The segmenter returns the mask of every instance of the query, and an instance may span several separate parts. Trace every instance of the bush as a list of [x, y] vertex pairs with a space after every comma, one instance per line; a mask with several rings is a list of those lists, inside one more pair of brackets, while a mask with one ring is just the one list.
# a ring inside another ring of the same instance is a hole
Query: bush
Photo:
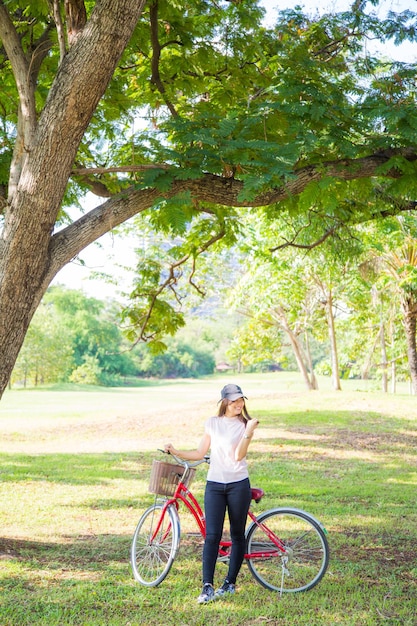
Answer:
[[84, 356], [84, 363], [78, 367], [71, 373], [70, 378], [70, 382], [82, 384], [94, 385], [98, 385], [102, 384], [101, 381], [102, 370], [100, 367], [99, 362], [97, 358], [89, 355]]
[[138, 375], [144, 377], [167, 378], [195, 378], [213, 373], [215, 366], [215, 360], [213, 355], [208, 352], [195, 350], [190, 346], [186, 344], [173, 344], [164, 353], [155, 355], [150, 352], [148, 346], [141, 346], [138, 350]]

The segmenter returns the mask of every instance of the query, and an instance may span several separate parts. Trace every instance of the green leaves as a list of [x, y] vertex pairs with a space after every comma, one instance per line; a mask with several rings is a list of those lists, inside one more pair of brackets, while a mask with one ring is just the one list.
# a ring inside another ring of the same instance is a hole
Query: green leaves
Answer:
[[[159, 205], [149, 217], [138, 219], [135, 225], [142, 237], [147, 236], [147, 242], [137, 252], [138, 265], [136, 269], [133, 287], [122, 315], [126, 336], [133, 342], [145, 341], [153, 345], [157, 351], [165, 348], [164, 336], [173, 335], [185, 324], [185, 312], [198, 305], [211, 287], [211, 282], [207, 284], [206, 275], [213, 276], [207, 268], [211, 267], [209, 252], [214, 249], [221, 254], [222, 247], [235, 242], [239, 226], [235, 220], [222, 218], [221, 213], [208, 216], [204, 215], [194, 219], [191, 225], [181, 221], [175, 227], [172, 221], [167, 229], [165, 205]], [[155, 223], [159, 218], [164, 224]]]
[[[234, 244], [241, 230], [247, 232], [248, 215], [228, 205], [235, 201], [250, 204], [258, 195], [282, 189], [289, 197], [260, 210], [275, 238], [270, 247], [291, 244], [307, 249], [332, 236], [333, 252], [354, 251], [352, 226], [396, 210], [415, 197], [417, 180], [412, 153], [417, 147], [416, 65], [379, 59], [365, 48], [369, 39], [402, 41], [415, 39], [416, 16], [410, 12], [381, 17], [355, 6], [350, 11], [313, 18], [297, 8], [281, 12], [273, 29], [262, 25], [263, 10], [254, 0], [214, 3], [207, 0], [161, 0], [147, 5], [82, 141], [74, 168], [93, 170], [87, 175], [72, 175], [60, 219], [70, 221], [64, 206], [76, 203], [86, 190], [104, 188], [106, 198], [123, 189], [157, 189], [160, 195], [147, 213], [146, 228], [150, 228], [156, 244], [143, 250], [132, 295], [133, 306], [124, 319], [135, 328], [127, 331], [131, 337], [151, 337], [159, 346], [163, 332], [173, 332], [182, 325], [183, 277], [194, 279], [198, 264], [209, 248], [219, 250], [220, 242]], [[37, 107], [40, 113], [59, 75], [60, 52], [48, 2], [8, 0], [7, 9], [19, 33], [23, 51], [31, 67]], [[19, 106], [15, 81], [4, 46], [0, 48], [0, 66], [2, 70], [0, 157], [0, 184], [6, 188], [17, 125]], [[342, 180], [337, 173], [356, 160], [358, 173], [364, 158], [381, 158], [381, 168], [364, 173], [366, 180]], [[224, 194], [202, 196], [209, 201], [197, 201], [198, 180], [211, 180], [207, 173], [219, 177]], [[95, 2], [87, 2], [87, 12], [90, 16]], [[44, 42], [48, 53], [38, 55]], [[196, 291], [205, 291], [196, 280]], [[302, 181], [297, 188], [290, 183]]]
[[[282, 185], [302, 166], [361, 156], [389, 147], [416, 144], [415, 67], [408, 64], [381, 62], [361, 50], [362, 42], [373, 37], [411, 40], [415, 35], [414, 13], [388, 14], [385, 19], [356, 11], [310, 18], [299, 8], [281, 11], [275, 28], [266, 29], [260, 25], [264, 10], [254, 2], [224, 3], [219, 7], [203, 0], [191, 3], [185, 0], [147, 5], [104, 97], [100, 103], [80, 151], [80, 165], [163, 164], [163, 169], [148, 170], [136, 176], [135, 184], [156, 187], [165, 193], [175, 180], [194, 180], [206, 172], [242, 180], [244, 188], [238, 200], [249, 201], [258, 193]], [[28, 20], [34, 16], [38, 36], [48, 28], [48, 8], [46, 3], [25, 4], [25, 18], [20, 21], [24, 46], [30, 47]], [[38, 103], [41, 108], [55, 72], [59, 48], [55, 43], [38, 77]], [[10, 110], [10, 95], [4, 91], [2, 104], [8, 122], [16, 119], [15, 111]], [[105, 180], [110, 192], [118, 191], [125, 181], [114, 176]], [[86, 181], [76, 180], [76, 190], [67, 196], [70, 202]], [[4, 72], [4, 84], [14, 88], [9, 70]], [[153, 28], [154, 40], [149, 37], [150, 24]], [[165, 170], [171, 164], [173, 172]]]

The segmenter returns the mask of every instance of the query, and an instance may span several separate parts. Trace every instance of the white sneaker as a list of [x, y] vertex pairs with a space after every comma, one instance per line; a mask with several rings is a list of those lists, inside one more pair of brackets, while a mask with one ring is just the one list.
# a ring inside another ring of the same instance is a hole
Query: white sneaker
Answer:
[[222, 597], [226, 595], [231, 595], [235, 593], [235, 584], [225, 581], [221, 587], [215, 591], [215, 597], [218, 598]]
[[202, 591], [197, 600], [198, 604], [207, 603], [211, 601], [214, 600], [215, 596], [214, 586], [209, 583], [204, 583]]

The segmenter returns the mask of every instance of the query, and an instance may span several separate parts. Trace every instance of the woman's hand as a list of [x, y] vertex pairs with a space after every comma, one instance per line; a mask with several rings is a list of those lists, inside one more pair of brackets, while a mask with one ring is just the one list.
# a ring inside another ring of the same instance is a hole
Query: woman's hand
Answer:
[[235, 460], [240, 461], [246, 456], [250, 442], [251, 442], [254, 431], [258, 425], [259, 421], [255, 419], [251, 419], [246, 422], [245, 432], [237, 447], [235, 451]]
[[259, 421], [256, 419], [250, 419], [252, 420], [248, 420], [246, 424], [246, 430], [245, 432], [246, 436], [250, 437], [253, 435], [254, 431], [257, 427], [259, 425]]
[[164, 452], [168, 454], [175, 454], [175, 450], [174, 446], [170, 443], [166, 444], [165, 444], [164, 448]]

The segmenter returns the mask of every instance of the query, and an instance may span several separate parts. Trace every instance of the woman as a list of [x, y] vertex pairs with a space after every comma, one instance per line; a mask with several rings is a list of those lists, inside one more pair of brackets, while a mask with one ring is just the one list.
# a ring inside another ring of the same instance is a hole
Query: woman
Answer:
[[[246, 456], [254, 431], [259, 422], [249, 416], [245, 404], [245, 397], [240, 387], [234, 384], [227, 384], [221, 391], [221, 402], [217, 416], [208, 419], [205, 426], [205, 433], [197, 449], [192, 451], [176, 450], [171, 443], [165, 446], [165, 451], [191, 461], [202, 459], [210, 449], [210, 464], [208, 472], [204, 500], [206, 527], [206, 535], [203, 552], [203, 589], [198, 599], [198, 603], [205, 603], [222, 596], [235, 593], [236, 579], [244, 559], [245, 547], [245, 531], [247, 515], [251, 498]], [[222, 585], [216, 592], [213, 585], [215, 569], [219, 546], [222, 535], [226, 509], [228, 513], [232, 546], [227, 577]]]

